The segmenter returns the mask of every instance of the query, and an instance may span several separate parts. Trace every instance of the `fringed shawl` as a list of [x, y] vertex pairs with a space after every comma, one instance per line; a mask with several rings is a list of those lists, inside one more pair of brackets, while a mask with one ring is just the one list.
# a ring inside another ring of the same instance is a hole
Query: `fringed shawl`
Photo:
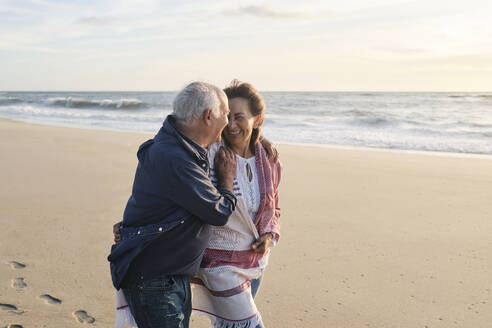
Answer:
[[[279, 221], [280, 211], [278, 204], [278, 187], [281, 176], [281, 166], [279, 162], [272, 163], [268, 159], [265, 151], [259, 143], [255, 153], [261, 200], [259, 208], [254, 221], [250, 218], [243, 198], [239, 197], [236, 209], [225, 226], [221, 227], [210, 227], [211, 238], [209, 244], [209, 248], [206, 249], [198, 275], [192, 279], [192, 304], [194, 313], [209, 316], [215, 328], [237, 328], [254, 327], [261, 322], [261, 317], [257, 309], [251, 294], [250, 280], [258, 278], [262, 273], [268, 262], [269, 252], [264, 255], [252, 252], [250, 246], [258, 237], [266, 233], [274, 233], [276, 242], [279, 237], [280, 225]], [[211, 147], [209, 159], [213, 168], [213, 157], [219, 146], [215, 145]]]

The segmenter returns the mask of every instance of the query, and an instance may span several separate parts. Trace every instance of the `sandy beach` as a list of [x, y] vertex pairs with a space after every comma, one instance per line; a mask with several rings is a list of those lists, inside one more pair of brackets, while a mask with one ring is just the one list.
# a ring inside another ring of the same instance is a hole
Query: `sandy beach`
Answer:
[[[282, 236], [279, 244], [274, 250], [258, 296], [258, 304], [267, 328], [309, 327], [395, 327], [399, 328], [432, 327], [490, 328], [492, 320], [492, 160], [471, 158], [284, 145], [279, 145], [284, 170], [280, 192], [282, 212]], [[0, 241], [0, 328], [14, 323], [26, 327], [114, 327], [114, 295], [106, 259], [112, 242], [112, 225], [121, 218], [132, 184], [138, 144], [153, 136], [140, 134], [41, 126], [0, 120]], [[192, 327], [209, 327], [205, 318], [193, 319]]]

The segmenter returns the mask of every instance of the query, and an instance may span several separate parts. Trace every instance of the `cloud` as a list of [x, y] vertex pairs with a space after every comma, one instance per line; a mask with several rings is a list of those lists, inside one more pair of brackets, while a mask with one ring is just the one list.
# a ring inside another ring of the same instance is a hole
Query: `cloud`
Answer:
[[106, 18], [99, 17], [93, 16], [89, 16], [91, 17], [85, 17], [77, 20], [76, 23], [82, 24], [93, 25], [105, 25], [110, 23], [110, 20]]
[[374, 47], [375, 50], [387, 53], [399, 55], [421, 55], [426, 54], [430, 51], [423, 48], [414, 48], [395, 45], [393, 46], [378, 46]]
[[297, 12], [278, 10], [272, 8], [268, 6], [247, 6], [236, 9], [224, 11], [224, 15], [232, 15], [239, 16], [248, 15], [257, 17], [261, 18], [272, 19], [297, 19], [309, 17], [309, 15], [305, 13], [301, 12]]
[[51, 47], [43, 46], [28, 45], [22, 44], [17, 44], [10, 42], [8, 42], [0, 41], [0, 49], [5, 50], [19, 52], [19, 51], [26, 52], [48, 53], [57, 54], [55, 53], [60, 53], [60, 50]]
[[12, 14], [19, 15], [32, 14], [33, 12], [33, 10], [25, 8], [13, 7], [7, 6], [3, 4], [0, 4], [0, 15], [5, 14]]

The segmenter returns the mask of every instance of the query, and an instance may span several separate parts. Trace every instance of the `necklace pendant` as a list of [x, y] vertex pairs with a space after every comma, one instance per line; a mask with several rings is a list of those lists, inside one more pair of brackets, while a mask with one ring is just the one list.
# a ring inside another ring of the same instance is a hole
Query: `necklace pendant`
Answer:
[[253, 178], [253, 174], [250, 166], [248, 162], [246, 165], [246, 171], [248, 178], [249, 182], [251, 183]]

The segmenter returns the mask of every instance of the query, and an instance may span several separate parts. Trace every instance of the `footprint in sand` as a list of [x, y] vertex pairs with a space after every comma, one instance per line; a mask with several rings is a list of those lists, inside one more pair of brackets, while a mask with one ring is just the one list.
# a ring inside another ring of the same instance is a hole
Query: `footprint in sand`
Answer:
[[24, 278], [20, 277], [18, 278], [12, 279], [12, 287], [17, 289], [21, 289], [27, 287], [27, 285], [25, 281], [24, 282]]
[[9, 311], [13, 311], [18, 310], [16, 306], [15, 305], [0, 303], [0, 309], [2, 310]]
[[93, 323], [95, 322], [95, 318], [87, 314], [87, 312], [83, 310], [78, 310], [73, 313], [74, 318], [79, 322], [82, 323]]
[[41, 297], [39, 298], [44, 300], [46, 304], [61, 304], [62, 302], [63, 301], [59, 299], [52, 296], [48, 294], [44, 294], [40, 296]]
[[0, 303], [0, 310], [8, 311], [12, 313], [18, 314], [22, 314], [25, 312], [21, 310], [20, 310], [14, 305], [10, 304]]
[[15, 261], [10, 261], [9, 263], [11, 267], [11, 268], [16, 269], [22, 269], [26, 267], [26, 265], [22, 263]]

